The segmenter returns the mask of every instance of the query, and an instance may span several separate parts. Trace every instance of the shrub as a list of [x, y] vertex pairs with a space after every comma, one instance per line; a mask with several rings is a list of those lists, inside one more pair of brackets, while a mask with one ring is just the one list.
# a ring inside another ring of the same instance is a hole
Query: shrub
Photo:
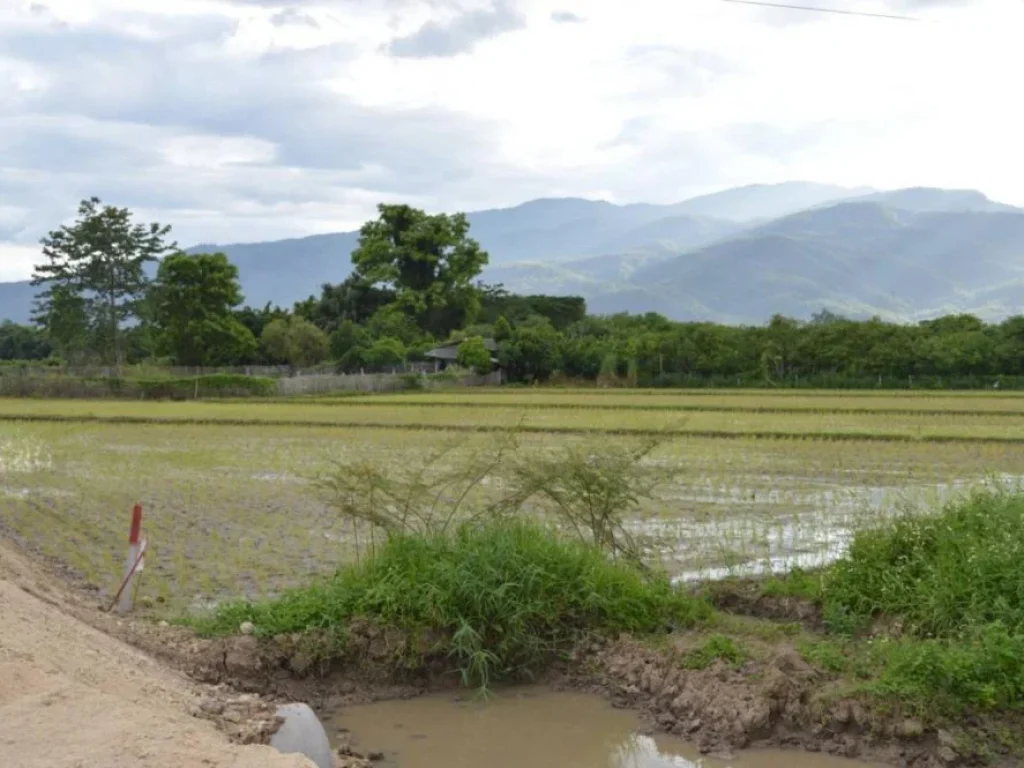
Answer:
[[1013, 633], [1024, 629], [1024, 495], [998, 490], [978, 492], [965, 499], [948, 505], [935, 515], [901, 517], [882, 527], [856, 533], [847, 557], [838, 562], [826, 577], [824, 588], [825, 615], [835, 629], [857, 629], [876, 616], [887, 616], [901, 624], [904, 633], [920, 637], [955, 637], [970, 628], [1000, 620]]

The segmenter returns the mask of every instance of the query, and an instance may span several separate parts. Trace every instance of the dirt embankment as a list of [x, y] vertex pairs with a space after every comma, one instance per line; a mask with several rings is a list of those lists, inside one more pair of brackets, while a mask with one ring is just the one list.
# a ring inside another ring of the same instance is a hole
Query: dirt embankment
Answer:
[[[400, 685], [392, 677], [407, 637], [363, 622], [349, 626], [349, 658], [328, 668], [316, 663], [316, 637], [295, 635], [262, 642], [249, 635], [206, 641], [183, 628], [122, 619], [97, 611], [96, 605], [0, 542], [0, 765], [30, 768], [61, 766], [267, 766], [311, 766], [302, 758], [281, 755], [263, 744], [276, 724], [271, 716], [275, 702], [302, 699], [323, 712], [370, 700], [408, 697], [453, 685], [443, 652], [435, 669], [407, 670]], [[964, 748], [964, 735], [985, 746], [987, 723], [963, 723], [960, 729], [943, 730], [893, 711], [873, 710], [868, 702], [842, 692], [833, 678], [807, 663], [786, 641], [762, 644], [742, 665], [718, 661], [703, 669], [686, 668], [683, 660], [701, 639], [699, 633], [677, 633], [656, 647], [626, 637], [608, 641], [592, 641], [579, 648], [570, 664], [552, 673], [551, 684], [605, 695], [614, 705], [639, 711], [651, 729], [681, 735], [707, 753], [726, 753], [749, 747], [774, 746], [830, 753], [922, 768], [981, 764], [978, 753]], [[813, 629], [818, 623], [813, 611], [799, 602], [758, 599], [753, 591], [715, 596], [719, 608]], [[348, 749], [338, 764], [352, 767], [370, 765]], [[988, 765], [1016, 765], [1007, 753], [994, 752]]]
[[0, 540], [0, 765], [11, 768], [108, 768], [148, 766], [153, 768], [220, 767], [309, 768], [312, 764], [299, 756], [286, 756], [260, 743], [274, 727], [272, 704], [256, 696], [240, 697], [227, 690], [201, 686], [141, 651], [91, 625], [106, 620], [116, 626], [116, 620], [100, 617], [93, 607]]

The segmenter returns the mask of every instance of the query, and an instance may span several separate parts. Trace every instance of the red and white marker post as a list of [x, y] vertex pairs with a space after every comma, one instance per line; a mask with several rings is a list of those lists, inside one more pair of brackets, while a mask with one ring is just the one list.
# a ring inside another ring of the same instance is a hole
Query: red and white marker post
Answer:
[[129, 545], [125, 566], [123, 580], [119, 592], [118, 612], [123, 613], [132, 611], [134, 602], [134, 593], [130, 586], [134, 576], [141, 568], [145, 543], [140, 541], [142, 518], [142, 508], [141, 504], [136, 504], [132, 511]]

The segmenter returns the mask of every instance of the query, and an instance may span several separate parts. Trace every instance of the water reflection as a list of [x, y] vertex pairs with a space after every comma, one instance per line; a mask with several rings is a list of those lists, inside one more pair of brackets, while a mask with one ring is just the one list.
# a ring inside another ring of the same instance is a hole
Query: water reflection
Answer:
[[615, 749], [609, 760], [609, 768], [701, 768], [703, 761], [693, 762], [679, 755], [664, 754], [659, 751], [658, 746], [653, 738], [640, 734], [634, 733]]

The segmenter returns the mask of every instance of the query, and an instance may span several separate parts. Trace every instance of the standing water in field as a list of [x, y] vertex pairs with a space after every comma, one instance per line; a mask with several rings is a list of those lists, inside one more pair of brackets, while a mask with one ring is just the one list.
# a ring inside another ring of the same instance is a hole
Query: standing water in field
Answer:
[[773, 751], [750, 751], [728, 759], [702, 757], [695, 749], [675, 737], [642, 735], [636, 717], [628, 711], [616, 709], [598, 696], [532, 688], [507, 690], [484, 702], [467, 693], [463, 699], [444, 694], [351, 707], [324, 720], [329, 732], [349, 735], [361, 753], [379, 752], [385, 759], [378, 764], [393, 768], [588, 768], [866, 768], [872, 764], [808, 753]]

